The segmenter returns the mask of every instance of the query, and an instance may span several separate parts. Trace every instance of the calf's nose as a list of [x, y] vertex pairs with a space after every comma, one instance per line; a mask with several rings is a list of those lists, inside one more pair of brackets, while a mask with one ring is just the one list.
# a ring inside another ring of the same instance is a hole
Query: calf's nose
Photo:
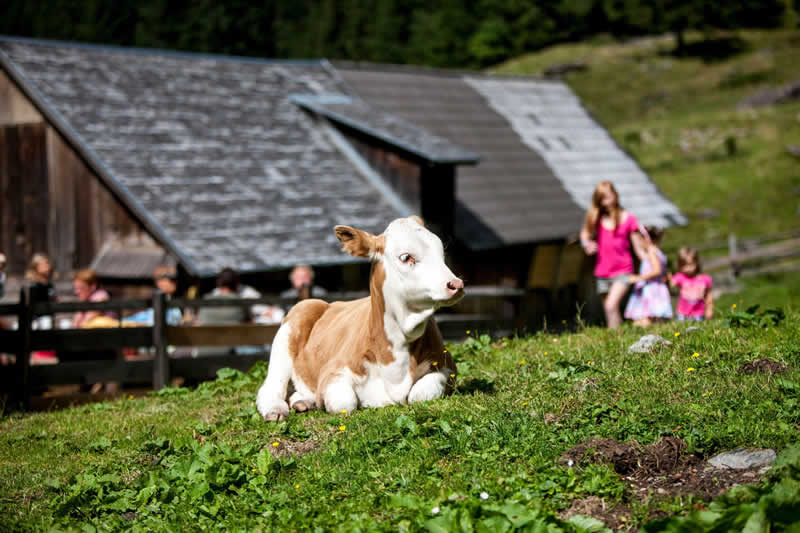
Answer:
[[455, 294], [459, 291], [464, 288], [464, 284], [462, 280], [458, 278], [455, 278], [447, 283], [447, 288], [449, 293]]

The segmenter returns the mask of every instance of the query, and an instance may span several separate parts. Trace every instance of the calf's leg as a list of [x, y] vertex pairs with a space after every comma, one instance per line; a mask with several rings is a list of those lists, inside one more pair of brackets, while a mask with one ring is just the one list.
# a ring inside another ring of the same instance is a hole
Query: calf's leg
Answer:
[[291, 325], [287, 321], [279, 329], [274, 338], [271, 351], [267, 377], [258, 392], [256, 400], [258, 412], [263, 416], [265, 421], [276, 421], [283, 420], [289, 415], [289, 407], [286, 401], [287, 389], [292, 370], [293, 362], [289, 349], [289, 338], [291, 331]]

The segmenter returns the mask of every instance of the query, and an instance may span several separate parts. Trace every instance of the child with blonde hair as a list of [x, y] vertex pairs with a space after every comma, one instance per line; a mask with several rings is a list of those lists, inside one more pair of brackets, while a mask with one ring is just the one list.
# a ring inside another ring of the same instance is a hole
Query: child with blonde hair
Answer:
[[708, 274], [703, 274], [699, 254], [695, 248], [684, 247], [679, 250], [677, 262], [677, 273], [670, 278], [670, 286], [679, 288], [679, 294], [677, 315], [679, 321], [701, 321], [711, 319], [713, 315], [712, 279]]
[[624, 313], [625, 318], [633, 321], [634, 325], [645, 327], [659, 320], [671, 319], [673, 315], [670, 292], [666, 282], [667, 276], [667, 259], [664, 253], [658, 248], [664, 233], [663, 229], [653, 226], [646, 226], [644, 230], [645, 234], [645, 248], [641, 250], [636, 250], [641, 262], [639, 274], [630, 278], [634, 286]]
[[619, 202], [619, 196], [613, 184], [609, 181], [602, 181], [596, 186], [592, 199], [592, 204], [586, 215], [584, 224], [580, 232], [581, 245], [587, 255], [597, 255], [594, 273], [597, 283], [597, 292], [603, 296], [603, 305], [608, 328], [616, 328], [621, 324], [622, 318], [619, 307], [622, 300], [627, 293], [634, 270], [634, 263], [631, 247], [644, 248], [644, 239], [638, 230], [639, 224], [635, 216], [623, 209]]

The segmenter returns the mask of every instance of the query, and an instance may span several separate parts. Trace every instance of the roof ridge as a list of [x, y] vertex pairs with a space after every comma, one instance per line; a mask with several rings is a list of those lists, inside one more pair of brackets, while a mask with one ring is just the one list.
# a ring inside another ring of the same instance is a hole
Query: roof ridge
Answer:
[[465, 69], [434, 67], [422, 65], [415, 65], [391, 63], [378, 63], [366, 61], [334, 60], [330, 62], [334, 69], [370, 71], [381, 72], [397, 72], [415, 74], [425, 74], [459, 78], [466, 76], [481, 77], [486, 78], [542, 82], [563, 84], [563, 80], [552, 79], [539, 76], [521, 74], [501, 73], [496, 73], [484, 71]]
[[0, 42], [47, 46], [64, 46], [90, 50], [129, 53], [139, 55], [157, 55], [198, 59], [210, 59], [245, 63], [264, 64], [312, 65], [325, 66], [327, 59], [291, 59], [265, 58], [253, 56], [244, 56], [177, 50], [108, 44], [63, 40], [56, 40], [6, 35], [0, 33]]

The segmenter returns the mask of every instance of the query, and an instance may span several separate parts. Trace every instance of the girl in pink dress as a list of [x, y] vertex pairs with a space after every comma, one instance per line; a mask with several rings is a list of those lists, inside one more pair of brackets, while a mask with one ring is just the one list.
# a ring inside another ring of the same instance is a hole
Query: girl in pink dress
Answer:
[[635, 273], [631, 245], [641, 249], [645, 247], [644, 239], [638, 230], [639, 224], [635, 216], [624, 210], [619, 203], [617, 191], [610, 181], [603, 181], [597, 185], [592, 198], [592, 205], [586, 215], [585, 222], [580, 233], [581, 244], [586, 254], [597, 256], [594, 272], [597, 282], [597, 291], [603, 298], [603, 305], [608, 327], [615, 328], [621, 324], [620, 302], [628, 291], [631, 276]]
[[713, 315], [713, 299], [711, 290], [712, 278], [706, 274], [701, 273], [701, 265], [699, 255], [696, 249], [683, 247], [679, 251], [677, 265], [678, 272], [670, 278], [670, 286], [679, 288], [679, 294], [677, 314], [678, 320], [683, 321], [689, 320], [700, 321], [711, 319]]

